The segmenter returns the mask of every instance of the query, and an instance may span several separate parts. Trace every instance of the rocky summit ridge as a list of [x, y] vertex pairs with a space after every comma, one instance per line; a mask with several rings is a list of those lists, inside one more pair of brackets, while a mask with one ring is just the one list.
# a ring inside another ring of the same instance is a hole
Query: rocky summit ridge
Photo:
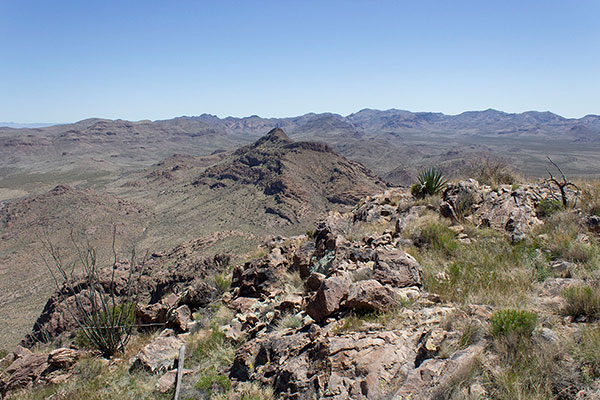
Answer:
[[[485, 186], [472, 179], [449, 184], [439, 198], [415, 199], [404, 189], [393, 188], [361, 199], [351, 211], [326, 213], [310, 233], [297, 236], [268, 238], [254, 255], [229, 267], [228, 257], [201, 258], [199, 242], [188, 242], [168, 252], [153, 255], [141, 283], [143, 295], [134, 312], [139, 323], [160, 327], [152, 336], [141, 336], [136, 351], [110, 363], [113, 373], [150, 382], [158, 396], [173, 390], [179, 347], [187, 342], [188, 352], [181, 390], [184, 398], [219, 398], [242, 399], [250, 394], [267, 399], [401, 399], [510, 398], [513, 389], [528, 399], [542, 391], [546, 399], [598, 399], [599, 382], [590, 357], [578, 352], [593, 342], [594, 314], [568, 312], [569, 288], [584, 287], [593, 278], [585, 272], [596, 253], [600, 219], [583, 208], [560, 211], [551, 216], [544, 207], [553, 192], [547, 184]], [[64, 382], [82, 380], [79, 360], [99, 357], [89, 350], [74, 344], [47, 352], [18, 348], [1, 360], [0, 393], [14, 399], [26, 393], [18, 390], [47, 385], [71, 393]], [[75, 333], [67, 324], [66, 307], [78, 293], [52, 296], [26, 345], [49, 340], [67, 345]], [[512, 315], [515, 302], [537, 319], [528, 331], [524, 322], [516, 342], [501, 330], [517, 322], [498, 322], [498, 315]], [[580, 251], [560, 250], [554, 244], [573, 227], [570, 240]], [[107, 268], [105, 278], [116, 272], [120, 283], [124, 264]], [[269, 138], [291, 145], [279, 131]], [[137, 394], [149, 395], [147, 383]], [[579, 343], [572, 351], [569, 339]], [[587, 341], [578, 342], [582, 331]], [[270, 139], [257, 146], [270, 146]]]

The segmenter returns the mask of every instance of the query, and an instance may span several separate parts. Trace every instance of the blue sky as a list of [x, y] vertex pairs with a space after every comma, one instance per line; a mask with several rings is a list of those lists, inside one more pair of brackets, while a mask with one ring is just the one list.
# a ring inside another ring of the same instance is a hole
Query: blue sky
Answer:
[[55, 1], [0, 0], [0, 121], [37, 122], [67, 122], [93, 117], [139, 119], [164, 119], [182, 115], [216, 114], [220, 116], [289, 116], [312, 112], [333, 112], [347, 114], [365, 108], [397, 108], [415, 111], [438, 111], [453, 114], [468, 110], [494, 108], [510, 112], [549, 110], [571, 118], [600, 113], [600, 1], [372, 1], [103, 1]]

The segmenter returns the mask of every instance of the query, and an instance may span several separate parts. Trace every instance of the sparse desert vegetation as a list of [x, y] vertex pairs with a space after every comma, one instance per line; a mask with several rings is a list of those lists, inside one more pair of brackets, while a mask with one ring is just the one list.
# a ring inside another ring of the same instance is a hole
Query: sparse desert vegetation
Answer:
[[[355, 386], [372, 394], [402, 396], [420, 392], [420, 398], [565, 399], [595, 394], [600, 384], [597, 350], [600, 343], [597, 323], [600, 313], [598, 282], [599, 248], [597, 234], [588, 222], [595, 201], [582, 193], [577, 207], [556, 205], [551, 190], [540, 184], [500, 184], [494, 187], [471, 180], [447, 183], [447, 187], [432, 195], [415, 197], [406, 189], [390, 189], [383, 194], [366, 197], [347, 213], [330, 213], [306, 235], [289, 238], [273, 237], [236, 262], [214, 260], [206, 264], [205, 277], [180, 286], [176, 277], [162, 281], [163, 294], [138, 305], [136, 316], [163, 324], [135, 335], [125, 352], [106, 360], [61, 333], [52, 341], [54, 348], [39, 344], [36, 353], [47, 354], [49, 364], [55, 347], [70, 343], [84, 352], [68, 367], [59, 367], [71, 378], [63, 382], [41, 371], [41, 382], [21, 394], [32, 400], [55, 396], [105, 399], [143, 395], [152, 399], [171, 398], [174, 388], [174, 360], [154, 372], [142, 355], [173, 342], [175, 347], [187, 344], [182, 389], [183, 398], [230, 399], [270, 399], [309, 394], [317, 397], [338, 390], [351, 398]], [[379, 377], [379, 384], [370, 387], [351, 371], [362, 368]], [[181, 259], [192, 257], [196, 250], [184, 247], [172, 253]], [[192, 288], [201, 283], [213, 296], [205, 299]], [[372, 358], [390, 357], [390, 364], [377, 364]], [[432, 379], [424, 383], [415, 377], [428, 373]], [[44, 318], [57, 318], [56, 310]], [[95, 378], [86, 378], [93, 370]]]

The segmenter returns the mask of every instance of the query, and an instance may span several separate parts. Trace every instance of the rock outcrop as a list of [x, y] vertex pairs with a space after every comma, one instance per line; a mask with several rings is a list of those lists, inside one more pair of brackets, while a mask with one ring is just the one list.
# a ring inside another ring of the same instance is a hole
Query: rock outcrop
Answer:
[[444, 216], [458, 221], [462, 218], [470, 219], [477, 226], [488, 226], [498, 230], [507, 232], [515, 242], [522, 240], [533, 228], [541, 223], [537, 216], [536, 208], [540, 200], [549, 196], [550, 192], [548, 188], [532, 185], [528, 185], [514, 189], [504, 185], [497, 190], [485, 185], [481, 185], [476, 181], [472, 179], [448, 185], [442, 196], [443, 201], [440, 207], [440, 213]]
[[[117, 298], [126, 296], [131, 283], [133, 292], [138, 294], [139, 301], [136, 311], [138, 322], [144, 325], [170, 324], [177, 329], [184, 330], [182, 320], [190, 321], [190, 313], [178, 307], [187, 306], [195, 309], [207, 305], [219, 295], [219, 289], [206, 283], [209, 277], [223, 270], [229, 262], [229, 257], [218, 255], [212, 258], [202, 258], [195, 255], [194, 242], [177, 247], [168, 254], [156, 255], [144, 265], [133, 267], [142, 270], [135, 270], [131, 276], [131, 266], [127, 263], [119, 263], [112, 268], [104, 268], [99, 274], [101, 286], [106, 293], [114, 287]], [[76, 321], [77, 309], [74, 305], [77, 299], [85, 305], [89, 291], [87, 282], [82, 277], [81, 280], [64, 285], [47, 302], [42, 313], [36, 322], [31, 332], [22, 343], [29, 346], [39, 342], [44, 342], [57, 337], [64, 333], [72, 333], [78, 326]], [[171, 303], [162, 301], [169, 293], [175, 295]]]

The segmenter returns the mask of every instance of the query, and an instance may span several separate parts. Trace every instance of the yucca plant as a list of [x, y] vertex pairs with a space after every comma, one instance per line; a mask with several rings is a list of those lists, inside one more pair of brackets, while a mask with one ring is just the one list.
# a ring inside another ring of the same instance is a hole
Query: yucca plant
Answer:
[[423, 197], [427, 195], [434, 195], [442, 191], [446, 186], [447, 182], [444, 178], [443, 174], [432, 167], [427, 169], [420, 172], [417, 178], [418, 182], [411, 186], [411, 193], [416, 197]]

